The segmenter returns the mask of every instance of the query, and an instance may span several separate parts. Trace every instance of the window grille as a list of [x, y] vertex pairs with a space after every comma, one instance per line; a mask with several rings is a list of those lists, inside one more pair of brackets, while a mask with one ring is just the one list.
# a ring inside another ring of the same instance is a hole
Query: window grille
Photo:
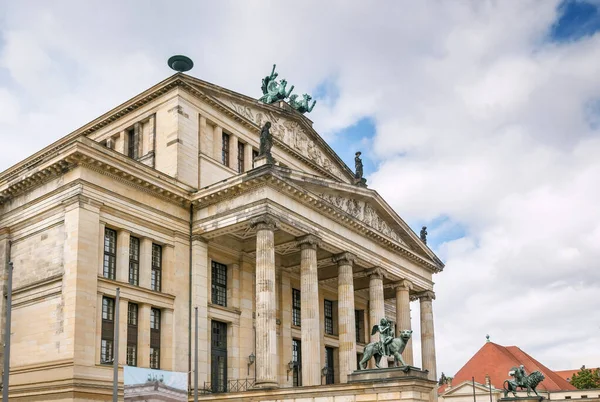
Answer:
[[324, 305], [325, 327], [325, 333], [330, 335], [334, 335], [333, 322], [333, 302], [329, 300], [324, 300]]
[[103, 275], [103, 277], [114, 280], [116, 271], [116, 246], [117, 234], [115, 230], [105, 228], [104, 247]]
[[211, 279], [212, 285], [212, 303], [218, 305], [226, 307], [227, 305], [227, 266], [223, 264], [213, 261], [211, 265], [212, 271]]
[[292, 289], [292, 320], [293, 325], [297, 326], [301, 326], [301, 295], [300, 290], [296, 289]]
[[222, 133], [222, 164], [226, 166], [229, 166], [229, 143], [230, 139], [229, 134], [225, 133]]
[[130, 237], [129, 260], [129, 283], [133, 285], [139, 285], [139, 269], [140, 247], [140, 242], [139, 238], [134, 237]]
[[156, 244], [152, 244], [152, 261], [151, 284], [151, 289], [155, 291], [161, 291], [161, 283], [162, 261], [162, 247]]
[[113, 359], [114, 321], [114, 314], [115, 302], [113, 298], [103, 297], [102, 300], [102, 313], [101, 336], [101, 350], [100, 363], [105, 364], [111, 364]]

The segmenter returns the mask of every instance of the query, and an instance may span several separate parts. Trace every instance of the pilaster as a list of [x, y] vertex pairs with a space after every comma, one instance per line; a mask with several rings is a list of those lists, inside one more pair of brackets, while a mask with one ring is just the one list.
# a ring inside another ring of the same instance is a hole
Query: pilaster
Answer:
[[129, 282], [129, 260], [130, 238], [130, 232], [126, 230], [119, 230], [117, 233], [116, 263], [116, 270], [115, 277], [117, 281], [127, 283]]
[[138, 306], [138, 366], [144, 368], [150, 368], [150, 319], [151, 305], [139, 303]]
[[152, 240], [148, 238], [140, 238], [140, 251], [139, 274], [139, 286], [150, 290], [151, 282], [151, 277], [152, 255]]
[[[206, 242], [202, 238], [195, 236], [192, 241], [192, 300], [191, 304], [192, 308], [192, 319], [194, 319], [193, 308], [198, 307], [199, 334], [194, 334], [195, 327], [192, 323], [192, 337], [198, 336], [198, 372], [199, 384], [203, 384], [210, 381], [209, 376], [210, 371], [209, 362], [209, 352], [210, 348], [209, 341], [210, 323], [208, 317], [208, 293], [210, 288], [210, 284], [208, 280], [209, 275], [208, 252], [208, 247]], [[194, 338], [191, 343], [194, 348]], [[192, 369], [194, 365], [192, 361]]]

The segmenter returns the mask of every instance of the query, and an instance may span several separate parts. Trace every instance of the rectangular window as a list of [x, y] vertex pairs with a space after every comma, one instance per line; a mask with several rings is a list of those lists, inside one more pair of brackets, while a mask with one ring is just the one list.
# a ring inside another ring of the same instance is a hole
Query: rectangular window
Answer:
[[326, 384], [334, 384], [334, 349], [330, 347], [326, 347], [325, 349], [326, 351], [325, 358], [325, 367], [327, 368], [326, 377]]
[[296, 289], [292, 289], [292, 321], [293, 325], [297, 326], [301, 326], [301, 295], [300, 290]]
[[127, 340], [126, 364], [130, 366], [137, 366], [137, 355], [138, 333], [138, 305], [133, 303], [128, 303], [128, 317]]
[[105, 228], [104, 247], [103, 275], [103, 277], [114, 280], [115, 279], [116, 265], [116, 246], [117, 234], [115, 230]]
[[325, 327], [325, 333], [328, 334], [332, 335], [334, 334], [333, 325], [333, 302], [329, 300], [324, 300], [324, 305]]
[[238, 142], [238, 156], [237, 163], [238, 161], [237, 168], [239, 173], [243, 173], [244, 171], [244, 157], [245, 159], [244, 150], [245, 144], [241, 142]]
[[227, 266], [214, 261], [212, 261], [212, 274], [211, 278], [212, 286], [212, 303], [218, 305], [226, 307], [227, 305]]
[[161, 312], [159, 309], [151, 308], [150, 325], [151, 329], [150, 338], [150, 368], [155, 369], [160, 369], [160, 354], [161, 332]]
[[138, 157], [138, 147], [139, 139], [135, 129], [133, 127], [128, 130], [127, 129], [128, 145], [128, 156], [132, 158], [137, 159]]
[[140, 242], [139, 238], [134, 237], [130, 237], [129, 260], [129, 283], [136, 286], [139, 285], [139, 269], [140, 247]]
[[293, 386], [302, 386], [301, 367], [301, 359], [302, 361], [301, 352], [301, 341], [293, 338], [292, 343], [292, 360], [294, 364], [293, 369]]
[[364, 343], [364, 310], [355, 310], [355, 326], [356, 338], [356, 342], [363, 343]]
[[101, 338], [101, 349], [100, 364], [111, 364], [113, 359], [114, 321], [114, 313], [115, 303], [114, 299], [106, 297], [102, 297], [102, 315]]
[[229, 142], [230, 138], [228, 133], [222, 133], [222, 162], [225, 166], [229, 166]]
[[162, 247], [156, 244], [152, 244], [152, 261], [151, 284], [151, 289], [155, 291], [161, 291], [161, 281], [162, 259]]
[[258, 158], [259, 153], [258, 151], [253, 149], [252, 154], [252, 168], [254, 168], [254, 160], [257, 156]]

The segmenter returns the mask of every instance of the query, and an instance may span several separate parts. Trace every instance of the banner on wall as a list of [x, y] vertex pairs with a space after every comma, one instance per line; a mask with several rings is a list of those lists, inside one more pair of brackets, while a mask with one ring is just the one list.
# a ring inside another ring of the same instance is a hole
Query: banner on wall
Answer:
[[184, 372], [177, 372], [125, 366], [124, 369], [124, 397], [125, 401], [143, 398], [148, 401], [156, 402], [165, 401], [188, 401], [187, 388], [188, 375]]

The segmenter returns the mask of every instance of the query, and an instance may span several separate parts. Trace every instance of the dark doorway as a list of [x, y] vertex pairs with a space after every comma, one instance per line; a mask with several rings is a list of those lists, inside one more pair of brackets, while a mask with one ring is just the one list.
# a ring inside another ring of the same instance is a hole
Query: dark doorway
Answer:
[[227, 324], [219, 321], [211, 321], [211, 325], [212, 329], [211, 334], [211, 388], [212, 392], [227, 392]]

